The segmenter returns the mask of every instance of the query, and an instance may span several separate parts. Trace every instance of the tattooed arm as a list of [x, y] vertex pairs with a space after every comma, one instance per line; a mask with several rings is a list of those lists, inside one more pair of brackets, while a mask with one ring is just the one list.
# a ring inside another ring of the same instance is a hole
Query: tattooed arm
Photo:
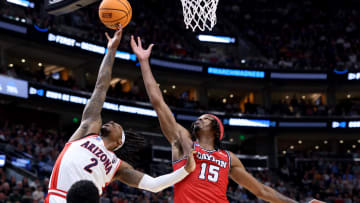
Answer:
[[102, 61], [99, 71], [94, 91], [90, 99], [86, 105], [82, 115], [82, 119], [79, 127], [68, 141], [74, 141], [80, 139], [84, 137], [90, 133], [98, 133], [100, 130], [102, 122], [101, 116], [101, 112], [106, 96], [107, 91], [110, 85], [112, 70], [114, 62], [116, 51], [121, 39], [122, 35], [122, 28], [118, 29], [111, 39], [107, 33], [105, 33], [108, 40], [108, 50]]
[[260, 198], [266, 201], [274, 203], [295, 203], [297, 202], [283, 195], [271, 188], [261, 183], [257, 180], [250, 174], [246, 171], [243, 165], [236, 155], [230, 152], [231, 158], [231, 164], [230, 177], [238, 184], [243, 186], [255, 195]]

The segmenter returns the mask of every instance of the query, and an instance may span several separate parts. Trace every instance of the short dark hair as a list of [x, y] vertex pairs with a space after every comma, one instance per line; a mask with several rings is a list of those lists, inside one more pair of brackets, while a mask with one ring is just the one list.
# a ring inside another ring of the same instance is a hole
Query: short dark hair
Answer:
[[[222, 143], [220, 139], [220, 132], [221, 134], [220, 126], [216, 119], [212, 118], [214, 119], [211, 119], [211, 126], [214, 131], [215, 131], [215, 135], [214, 146], [216, 150], [224, 149], [223, 148]], [[196, 137], [195, 122], [193, 122], [191, 126], [191, 137], [193, 141], [196, 141]]]
[[99, 203], [100, 201], [99, 193], [98, 189], [92, 181], [84, 180], [80, 180], [72, 185], [68, 192], [66, 197], [67, 203], [80, 203], [78, 202], [85, 203]]

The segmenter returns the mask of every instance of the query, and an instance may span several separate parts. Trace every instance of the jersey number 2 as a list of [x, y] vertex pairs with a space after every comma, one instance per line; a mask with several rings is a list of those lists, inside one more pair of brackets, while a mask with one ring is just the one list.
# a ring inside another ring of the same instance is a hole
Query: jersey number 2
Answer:
[[206, 176], [205, 176], [207, 168], [209, 172], [207, 178], [209, 181], [213, 182], [217, 182], [219, 177], [219, 173], [220, 167], [213, 165], [209, 164], [209, 166], [210, 167], [207, 167], [208, 164], [206, 163], [202, 163], [201, 166], [201, 171], [199, 177], [199, 179], [201, 179], [205, 180]]
[[97, 165], [98, 164], [98, 160], [94, 158], [89, 159], [93, 162], [88, 165], [84, 167], [84, 170], [90, 173], [92, 173], [92, 172], [91, 168]]

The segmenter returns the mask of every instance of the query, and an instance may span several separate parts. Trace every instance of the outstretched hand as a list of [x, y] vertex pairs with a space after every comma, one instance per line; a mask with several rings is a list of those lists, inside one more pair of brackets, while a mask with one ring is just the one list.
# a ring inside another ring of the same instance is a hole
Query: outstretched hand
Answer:
[[155, 44], [151, 44], [146, 50], [142, 48], [141, 38], [139, 37], [137, 37], [137, 44], [136, 42], [133, 35], [131, 37], [131, 47], [133, 51], [136, 55], [139, 61], [144, 60], [148, 60], [150, 56], [152, 49], [154, 45]]
[[118, 47], [120, 43], [122, 37], [122, 33], [123, 29], [122, 29], [121, 25], [119, 25], [119, 29], [115, 32], [113, 37], [111, 38], [107, 32], [106, 31], [105, 35], [108, 41], [107, 48], [110, 49], [116, 50]]

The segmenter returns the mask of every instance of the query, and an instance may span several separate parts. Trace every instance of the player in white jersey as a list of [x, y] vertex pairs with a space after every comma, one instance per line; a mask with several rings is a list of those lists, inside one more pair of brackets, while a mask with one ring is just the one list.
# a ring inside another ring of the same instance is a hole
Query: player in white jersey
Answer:
[[66, 203], [66, 193], [74, 183], [80, 180], [88, 180], [93, 182], [101, 194], [105, 186], [112, 180], [118, 180], [130, 186], [154, 192], [162, 190], [180, 181], [195, 169], [195, 162], [193, 158], [193, 154], [188, 155], [190, 158], [186, 166], [169, 174], [153, 178], [136, 170], [130, 165], [124, 161], [120, 160], [113, 152], [119, 149], [125, 143], [125, 134], [123, 128], [118, 124], [112, 121], [102, 125], [101, 112], [110, 83], [112, 69], [117, 48], [120, 42], [122, 35], [122, 28], [120, 27], [111, 39], [107, 33], [105, 33], [108, 40], [108, 50], [101, 64], [94, 91], [84, 110], [81, 123], [79, 127], [72, 136], [58, 157], [52, 172], [46, 203]]

